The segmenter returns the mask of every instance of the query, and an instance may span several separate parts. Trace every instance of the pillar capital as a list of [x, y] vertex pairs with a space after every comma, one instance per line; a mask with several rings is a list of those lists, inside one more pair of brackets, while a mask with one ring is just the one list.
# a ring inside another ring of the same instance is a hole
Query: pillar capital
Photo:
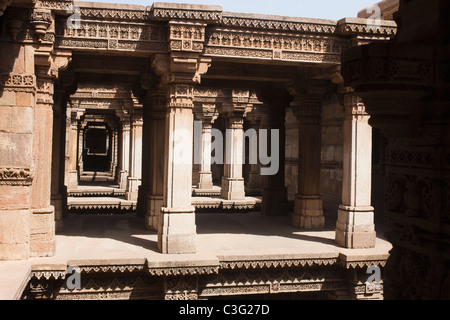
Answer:
[[354, 120], [360, 120], [364, 119], [368, 121], [369, 115], [366, 111], [365, 105], [361, 97], [351, 93], [349, 93], [344, 95], [344, 97], [345, 119]]

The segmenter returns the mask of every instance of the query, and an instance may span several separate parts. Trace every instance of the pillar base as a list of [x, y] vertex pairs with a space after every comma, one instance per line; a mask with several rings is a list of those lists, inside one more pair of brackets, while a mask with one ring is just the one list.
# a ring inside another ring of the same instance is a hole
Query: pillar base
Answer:
[[147, 199], [147, 211], [145, 217], [145, 225], [148, 230], [158, 231], [159, 220], [161, 215], [161, 209], [163, 205], [163, 196], [149, 196]]
[[336, 225], [336, 231], [335, 240], [337, 244], [346, 248], [356, 249], [369, 248], [375, 247], [376, 239], [376, 235], [374, 221], [374, 208], [370, 206], [364, 207], [351, 207], [340, 205], [338, 212], [338, 219]]
[[261, 207], [262, 214], [270, 216], [279, 216], [288, 215], [289, 211], [288, 204], [287, 191], [286, 187], [275, 189], [263, 189], [262, 209]]
[[161, 208], [161, 214], [158, 232], [158, 248], [161, 253], [166, 254], [191, 254], [196, 253], [197, 243], [197, 237], [195, 221], [195, 208], [182, 209], [166, 208]]
[[137, 201], [138, 197], [138, 193], [139, 187], [141, 184], [141, 180], [137, 178], [131, 177], [129, 177], [127, 182], [126, 199], [129, 201]]
[[0, 210], [0, 261], [9, 260], [27, 260], [29, 257], [29, 244], [30, 212], [29, 210]]
[[77, 189], [78, 187], [78, 173], [75, 169], [75, 171], [69, 171], [68, 174], [68, 178], [67, 182], [69, 184], [67, 185], [68, 189]]
[[127, 186], [128, 180], [128, 171], [120, 171], [120, 175], [119, 173], [120, 179], [119, 188], [125, 190]]
[[62, 196], [58, 194], [59, 195], [52, 195], [51, 198], [51, 204], [54, 208], [55, 224], [55, 231], [58, 232], [64, 231], [63, 230], [64, 225], [62, 220], [63, 208], [63, 203]]
[[54, 211], [54, 206], [48, 206], [50, 207], [39, 209], [33, 209], [30, 219], [30, 257], [49, 257], [54, 255], [56, 248], [55, 230]]
[[323, 214], [323, 201], [321, 195], [296, 195], [295, 202], [294, 213], [292, 217], [293, 226], [295, 227], [312, 230], [318, 230], [323, 229], [325, 222]]
[[245, 194], [244, 179], [242, 178], [228, 178], [224, 177], [222, 180], [221, 194], [222, 198], [226, 199], [227, 200], [245, 200]]
[[199, 171], [199, 178], [198, 189], [205, 190], [213, 189], [212, 174], [212, 172], [205, 172], [201, 171], [200, 173]]

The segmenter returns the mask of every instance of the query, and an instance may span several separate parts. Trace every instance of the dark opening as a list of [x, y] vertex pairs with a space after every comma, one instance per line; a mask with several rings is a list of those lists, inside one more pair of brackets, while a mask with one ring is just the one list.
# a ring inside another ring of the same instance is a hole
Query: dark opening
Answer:
[[106, 125], [88, 125], [85, 129], [83, 136], [83, 157], [84, 171], [102, 172], [106, 172], [110, 171], [111, 155], [111, 150], [110, 146], [112, 137], [111, 136], [111, 132]]

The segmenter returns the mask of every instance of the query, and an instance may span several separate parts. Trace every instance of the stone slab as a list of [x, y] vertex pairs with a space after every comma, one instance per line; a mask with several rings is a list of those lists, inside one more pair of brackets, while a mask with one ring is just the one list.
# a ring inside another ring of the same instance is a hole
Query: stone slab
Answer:
[[0, 261], [0, 300], [16, 300], [20, 299], [20, 297], [28, 281], [31, 270], [31, 262], [27, 261]]

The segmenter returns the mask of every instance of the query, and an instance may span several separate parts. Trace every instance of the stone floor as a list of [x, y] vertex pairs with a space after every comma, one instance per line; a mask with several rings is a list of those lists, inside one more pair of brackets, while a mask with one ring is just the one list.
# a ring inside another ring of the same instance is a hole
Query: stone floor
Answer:
[[64, 231], [56, 235], [56, 253], [54, 257], [44, 258], [33, 258], [26, 262], [0, 262], [0, 299], [12, 299], [21, 287], [31, 268], [65, 270], [64, 265], [87, 265], [142, 264], [146, 262], [153, 266], [195, 266], [216, 264], [220, 261], [234, 261], [258, 259], [299, 259], [344, 257], [345, 261], [358, 260], [371, 260], [386, 259], [391, 246], [383, 237], [383, 226], [377, 226], [376, 248], [370, 249], [347, 249], [337, 246], [334, 241], [335, 216], [328, 214], [325, 229], [321, 231], [308, 231], [297, 229], [291, 226], [289, 217], [274, 217], [264, 216], [259, 213], [211, 214], [198, 213], [196, 219], [198, 236], [197, 253], [188, 255], [163, 255], [157, 251], [157, 234], [144, 228], [142, 219], [133, 214], [101, 216], [87, 215], [70, 215], [64, 219]]

